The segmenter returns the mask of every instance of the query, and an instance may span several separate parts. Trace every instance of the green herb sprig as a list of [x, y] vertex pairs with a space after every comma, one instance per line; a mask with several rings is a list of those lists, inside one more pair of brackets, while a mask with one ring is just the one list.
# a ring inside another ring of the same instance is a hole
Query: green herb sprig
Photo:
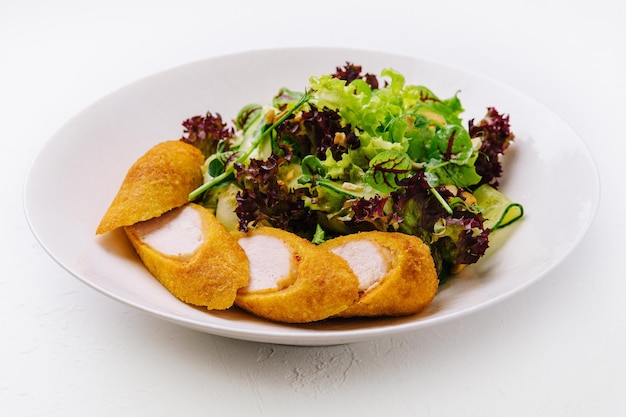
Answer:
[[297, 110], [310, 100], [310, 92], [306, 91], [295, 105], [281, 116], [278, 120], [265, 128], [253, 142], [251, 147], [244, 153], [235, 158], [233, 162], [224, 168], [224, 171], [219, 175], [197, 188], [189, 194], [188, 199], [192, 201], [199, 197], [208, 190], [221, 182], [230, 176], [235, 171], [235, 164], [245, 162], [256, 148], [279, 126]]

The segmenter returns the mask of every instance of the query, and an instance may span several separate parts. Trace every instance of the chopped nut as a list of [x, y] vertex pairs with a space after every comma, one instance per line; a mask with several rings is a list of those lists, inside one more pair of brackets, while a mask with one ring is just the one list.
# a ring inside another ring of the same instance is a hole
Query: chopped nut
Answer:
[[342, 188], [352, 191], [362, 191], [364, 187], [350, 182], [345, 182], [342, 184]]
[[265, 124], [272, 124], [274, 120], [276, 114], [274, 109], [272, 108], [266, 112], [265, 119]]
[[288, 111], [289, 110], [285, 110], [280, 113], [275, 115], [272, 121], [272, 123], [275, 123], [283, 117]]
[[346, 134], [342, 132], [336, 132], [334, 136], [333, 143], [340, 146], [347, 147], [347, 141]]
[[447, 184], [449, 185], [445, 185], [445, 188], [449, 191], [454, 195], [456, 196], [458, 192], [458, 187], [452, 184]]
[[462, 191], [461, 195], [462, 197], [468, 205], [477, 205], [477, 201], [475, 197], [470, 192], [466, 191]]

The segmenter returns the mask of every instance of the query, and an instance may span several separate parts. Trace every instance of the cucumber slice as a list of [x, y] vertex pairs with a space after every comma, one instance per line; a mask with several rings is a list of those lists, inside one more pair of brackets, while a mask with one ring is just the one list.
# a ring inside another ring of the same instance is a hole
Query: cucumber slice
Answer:
[[486, 184], [483, 184], [476, 189], [473, 194], [477, 201], [477, 205], [482, 208], [482, 212], [485, 219], [485, 227], [495, 231], [511, 224], [523, 217], [524, 213], [523, 206], [510, 200], [505, 194]]

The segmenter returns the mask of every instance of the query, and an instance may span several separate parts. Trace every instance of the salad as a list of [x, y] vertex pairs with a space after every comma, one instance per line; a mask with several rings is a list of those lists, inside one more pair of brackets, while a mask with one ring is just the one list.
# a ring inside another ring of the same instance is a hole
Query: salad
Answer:
[[363, 72], [360, 66], [347, 62], [331, 74], [311, 77], [304, 91], [281, 88], [267, 103], [245, 105], [231, 122], [224, 121], [218, 112], [185, 119], [182, 140], [199, 148], [205, 156], [204, 183], [189, 195], [189, 199], [212, 210], [219, 221], [229, 229], [244, 231], [262, 225], [287, 230], [318, 244], [337, 236], [370, 230], [393, 231], [417, 236], [430, 247], [440, 279], [478, 261], [486, 252], [491, 234], [523, 217], [523, 206], [512, 201], [497, 188], [503, 171], [501, 159], [514, 140], [508, 117], [490, 106], [481, 121], [469, 120], [466, 127], [460, 116], [464, 110], [458, 94], [443, 100], [425, 86], [408, 84], [402, 74], [390, 67], [377, 75]]

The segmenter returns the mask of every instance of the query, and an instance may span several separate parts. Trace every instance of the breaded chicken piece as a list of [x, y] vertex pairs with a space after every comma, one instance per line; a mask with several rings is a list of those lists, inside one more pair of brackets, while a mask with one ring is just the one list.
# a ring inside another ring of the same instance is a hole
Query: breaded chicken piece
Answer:
[[341, 317], [368, 316], [397, 316], [417, 313], [426, 307], [433, 299], [437, 291], [439, 282], [429, 247], [417, 237], [400, 233], [371, 231], [337, 237], [324, 243], [320, 246], [342, 257], [348, 262], [360, 281], [360, 296], [358, 302], [337, 315]]
[[148, 270], [177, 298], [187, 303], [212, 309], [228, 309], [233, 305], [237, 291], [248, 284], [249, 274], [249, 264], [245, 253], [235, 239], [207, 208], [193, 203], [174, 209], [158, 217], [123, 228], [130, 241]]
[[96, 230], [96, 234], [102, 234], [122, 226], [127, 226], [156, 217], [174, 208], [179, 207], [188, 202], [188, 195], [203, 183], [202, 166], [204, 162], [204, 157], [201, 151], [195, 147], [182, 141], [174, 140], [160, 143], [155, 146], [137, 160], [130, 168], [118, 192]]
[[234, 232], [240, 245], [245, 251], [250, 263], [250, 281], [248, 287], [240, 290], [235, 302], [241, 308], [261, 317], [278, 322], [303, 323], [321, 320], [338, 314], [354, 302], [358, 296], [358, 280], [346, 261], [329, 251], [325, 250], [298, 236], [280, 229], [261, 226], [246, 233]]

